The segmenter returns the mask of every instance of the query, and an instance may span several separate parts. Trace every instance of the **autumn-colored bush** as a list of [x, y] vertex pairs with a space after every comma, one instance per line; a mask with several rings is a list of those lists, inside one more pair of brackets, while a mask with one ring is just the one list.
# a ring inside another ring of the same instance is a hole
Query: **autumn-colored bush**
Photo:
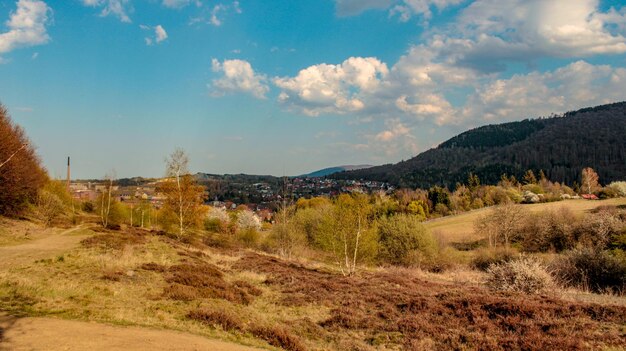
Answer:
[[204, 324], [214, 326], [219, 326], [223, 329], [229, 331], [242, 331], [245, 327], [243, 321], [232, 313], [227, 312], [223, 310], [213, 310], [205, 308], [201, 308], [199, 309], [195, 309], [189, 312], [186, 316], [187, 318], [198, 321]]
[[29, 205], [36, 202], [38, 193], [47, 181], [47, 174], [41, 165], [41, 161], [35, 152], [35, 147], [28, 139], [23, 129], [13, 123], [6, 109], [0, 104], [0, 215], [20, 215]]
[[256, 337], [266, 341], [273, 346], [282, 348], [288, 351], [304, 351], [306, 349], [300, 338], [292, 334], [283, 327], [275, 325], [271, 326], [252, 326], [249, 331]]

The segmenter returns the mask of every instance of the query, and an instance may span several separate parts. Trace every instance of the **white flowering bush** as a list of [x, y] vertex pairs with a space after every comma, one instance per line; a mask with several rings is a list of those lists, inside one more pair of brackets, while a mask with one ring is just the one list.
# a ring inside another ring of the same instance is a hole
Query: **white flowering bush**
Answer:
[[258, 231], [261, 229], [261, 221], [259, 217], [253, 212], [249, 210], [245, 210], [240, 212], [237, 216], [237, 227], [241, 230], [245, 230], [252, 229]]
[[529, 294], [535, 294], [548, 291], [554, 287], [554, 282], [552, 276], [543, 265], [538, 260], [527, 257], [499, 264], [493, 265], [487, 271], [488, 275], [486, 284], [490, 289], [498, 291], [521, 292]]

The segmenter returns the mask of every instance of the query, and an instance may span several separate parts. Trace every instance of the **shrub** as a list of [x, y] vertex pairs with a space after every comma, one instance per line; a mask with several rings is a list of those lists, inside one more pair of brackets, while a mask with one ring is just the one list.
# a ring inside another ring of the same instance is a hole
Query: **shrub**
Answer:
[[564, 207], [556, 211], [548, 211], [543, 213], [528, 215], [525, 220], [517, 235], [522, 247], [524, 251], [531, 252], [539, 252], [554, 251], [559, 252], [568, 249], [572, 249], [576, 244], [576, 239], [575, 230], [578, 219], [570, 209]]
[[299, 337], [293, 335], [281, 326], [253, 326], [250, 331], [256, 337], [266, 341], [273, 346], [282, 348], [288, 351], [304, 351], [306, 349]]
[[229, 313], [223, 310], [211, 310], [204, 308], [200, 309], [196, 309], [189, 312], [186, 317], [190, 319], [198, 321], [204, 324], [215, 326], [219, 326], [223, 329], [229, 331], [242, 331], [244, 327], [243, 321], [232, 313]]
[[204, 222], [204, 229], [210, 232], [222, 233], [226, 233], [228, 230], [228, 224], [219, 220], [220, 219], [214, 218], [207, 218]]
[[588, 248], [569, 252], [553, 263], [553, 268], [557, 277], [559, 282], [563, 285], [576, 287], [596, 292], [612, 291], [619, 292], [623, 292], [626, 288], [626, 262], [622, 261], [605, 251]]
[[418, 264], [427, 258], [433, 257], [437, 250], [437, 244], [435, 239], [432, 235], [422, 224], [417, 216], [401, 214], [392, 217], [388, 217], [381, 219], [378, 226], [379, 244], [379, 258], [382, 262], [401, 265], [409, 265]]
[[299, 209], [298, 208], [292, 221], [293, 224], [302, 230], [307, 240], [310, 245], [318, 245], [318, 237], [321, 231], [321, 226], [325, 218], [330, 215], [331, 209], [333, 208], [332, 203], [323, 203], [319, 206]]
[[307, 239], [304, 230], [296, 223], [291, 222], [287, 220], [288, 213], [280, 213], [278, 217], [278, 222], [273, 225], [268, 237], [268, 244], [273, 251], [284, 257], [290, 257], [301, 248], [305, 246]]
[[616, 191], [616, 193], [620, 196], [625, 197], [626, 195], [626, 181], [620, 181], [618, 182], [613, 182], [608, 185], [608, 187], [609, 187]]
[[207, 214], [206, 218], [204, 222], [204, 226], [207, 231], [217, 232], [222, 233], [226, 233], [228, 230], [228, 226], [230, 222], [230, 217], [225, 209], [216, 207], [210, 207]]
[[487, 271], [492, 265], [496, 265], [512, 261], [520, 255], [516, 251], [512, 249], [502, 248], [488, 248], [486, 249], [481, 249], [477, 250], [474, 257], [471, 262], [472, 267], [483, 271]]
[[257, 247], [260, 240], [260, 234], [256, 229], [252, 228], [247, 228], [238, 232], [237, 237], [243, 244], [249, 247]]
[[87, 201], [82, 203], [82, 210], [85, 212], [89, 213], [93, 213], [95, 210], [95, 206], [93, 202]]
[[487, 285], [490, 289], [498, 291], [523, 292], [523, 293], [532, 294], [544, 292], [548, 290], [554, 286], [552, 277], [543, 265], [536, 260], [527, 257], [491, 266], [488, 270]]
[[600, 209], [595, 213], [588, 215], [577, 228], [577, 234], [578, 240], [584, 247], [594, 247], [599, 249], [603, 249], [607, 247], [613, 237], [619, 235], [622, 228], [623, 224], [618, 214], [615, 209], [606, 208]]
[[249, 210], [244, 210], [239, 212], [237, 216], [237, 226], [239, 230], [243, 230], [252, 229], [256, 231], [261, 230], [261, 221], [259, 217], [253, 212]]
[[55, 219], [62, 215], [65, 209], [63, 203], [59, 197], [53, 193], [46, 190], [42, 190], [39, 194], [37, 204], [37, 211], [46, 226], [50, 225]]
[[459, 251], [451, 247], [442, 247], [435, 256], [429, 259], [425, 262], [421, 264], [421, 268], [431, 272], [440, 273], [451, 269], [459, 264], [463, 262], [463, 258]]
[[605, 199], [614, 198], [620, 196], [620, 195], [617, 190], [611, 187], [605, 187], [601, 189], [600, 189], [598, 193], [598, 197], [601, 199]]

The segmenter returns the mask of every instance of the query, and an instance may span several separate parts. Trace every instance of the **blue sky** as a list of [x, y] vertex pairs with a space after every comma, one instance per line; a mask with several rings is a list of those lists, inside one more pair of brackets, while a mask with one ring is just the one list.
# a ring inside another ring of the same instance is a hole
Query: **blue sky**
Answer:
[[475, 126], [541, 116], [626, 99], [626, 8], [621, 1], [573, 0], [339, 0], [314, 1], [102, 0], [0, 0], [0, 102], [8, 108], [14, 120], [25, 128], [52, 176], [63, 177], [65, 157], [72, 156], [74, 178], [97, 178], [114, 169], [119, 177], [164, 175], [164, 158], [178, 146], [188, 151], [193, 172], [293, 175], [340, 164], [380, 164], [400, 161], [436, 145], [459, 132]]

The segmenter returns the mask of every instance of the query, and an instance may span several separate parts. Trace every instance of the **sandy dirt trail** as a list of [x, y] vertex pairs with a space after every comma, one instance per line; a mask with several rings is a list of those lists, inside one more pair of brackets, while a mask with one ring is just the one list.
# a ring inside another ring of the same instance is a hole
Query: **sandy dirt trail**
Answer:
[[19, 266], [19, 265], [32, 263], [36, 260], [41, 259], [52, 258], [56, 255], [59, 255], [75, 247], [80, 241], [89, 235], [77, 235], [73, 233], [85, 228], [82, 226], [78, 226], [73, 228], [59, 232], [22, 244], [0, 247], [0, 271], [13, 267]]
[[[196, 335], [168, 330], [160, 330], [138, 327], [122, 327], [96, 323], [64, 320], [52, 318], [20, 318], [4, 315], [0, 314], [0, 351], [11, 350], [84, 350], [98, 351], [111, 350], [202, 350], [244, 351], [261, 350], [236, 344], [209, 339]], [[65, 253], [78, 246], [79, 242], [90, 235], [75, 233], [85, 227], [80, 226], [61, 231], [23, 244], [0, 247], [0, 273], [11, 268], [31, 264], [36, 260], [52, 258]]]
[[195, 350], [248, 351], [261, 350], [235, 344], [208, 339], [200, 336], [167, 330], [160, 330], [137, 327], [122, 327], [93, 323], [45, 318], [26, 318], [0, 317], [0, 351], [13, 350], [17, 351], [24, 350], [87, 350], [94, 351], [117, 350]]

